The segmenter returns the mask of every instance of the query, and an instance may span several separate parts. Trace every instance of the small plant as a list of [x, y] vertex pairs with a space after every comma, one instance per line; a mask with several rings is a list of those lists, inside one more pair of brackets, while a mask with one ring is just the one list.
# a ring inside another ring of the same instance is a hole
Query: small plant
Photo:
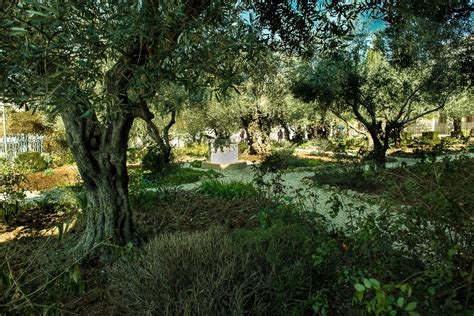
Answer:
[[391, 316], [406, 313], [410, 316], [419, 316], [420, 314], [416, 312], [417, 302], [411, 299], [412, 289], [409, 284], [401, 284], [395, 285], [391, 284], [381, 285], [376, 279], [370, 278], [371, 279], [363, 278], [363, 283], [355, 283], [354, 287], [356, 291], [354, 296], [355, 302], [360, 302], [364, 305], [368, 313], [377, 315], [386, 314]]
[[276, 203], [280, 203], [285, 194], [285, 187], [284, 182], [282, 177], [283, 175], [282, 170], [270, 164], [263, 164], [251, 166], [254, 173], [253, 178], [253, 182], [257, 188], [260, 188], [266, 198]]
[[193, 160], [190, 164], [191, 167], [196, 168], [201, 168], [202, 166], [202, 161], [200, 160]]
[[11, 172], [12, 173], [0, 174], [0, 194], [4, 197], [0, 202], [0, 219], [4, 222], [8, 224], [12, 222], [16, 218], [20, 215], [23, 209], [25, 202], [26, 195], [24, 191], [23, 185], [26, 179], [23, 175], [19, 173]]
[[41, 153], [37, 152], [28, 152], [24, 153], [19, 153], [15, 159], [14, 163], [18, 169], [24, 172], [38, 172], [43, 171], [47, 169], [49, 165]]

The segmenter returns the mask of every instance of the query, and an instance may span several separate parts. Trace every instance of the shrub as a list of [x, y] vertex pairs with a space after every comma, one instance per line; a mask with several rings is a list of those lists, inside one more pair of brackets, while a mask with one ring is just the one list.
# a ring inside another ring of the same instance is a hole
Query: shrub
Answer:
[[[272, 146], [273, 148], [277, 148], [282, 149], [282, 148], [286, 149], [290, 149], [295, 147], [295, 144], [287, 140], [283, 140], [279, 141], [272, 141]], [[304, 143], [299, 146], [302, 148]]]
[[[282, 315], [295, 314], [307, 314], [311, 312], [317, 292], [335, 278], [334, 274], [338, 269], [339, 252], [337, 243], [316, 234], [300, 223], [300, 225], [278, 225], [265, 229], [239, 230], [230, 235], [217, 227], [203, 232], [167, 234], [158, 237], [146, 245], [141, 253], [137, 253], [135, 258], [120, 261], [110, 271], [110, 290], [112, 302], [118, 310], [140, 314], [188, 315], [193, 314], [213, 315], [272, 314]], [[318, 254], [315, 260], [315, 248]]]
[[[472, 184], [474, 180], [474, 159], [465, 157], [454, 160], [445, 159], [441, 162], [433, 164], [423, 164], [405, 169], [398, 170], [397, 173], [390, 173], [391, 177], [386, 179], [390, 186], [385, 198], [395, 204], [405, 205], [397, 211], [409, 218], [416, 218], [418, 222], [410, 224], [417, 233], [416, 237], [421, 239], [432, 240], [432, 249], [439, 255], [446, 254], [454, 249], [459, 253], [458, 258], [465, 256], [465, 259], [474, 257], [474, 253], [471, 246], [474, 242], [474, 224], [472, 220], [472, 210], [474, 210], [474, 188]], [[421, 225], [423, 221], [427, 221], [425, 225]]]
[[13, 172], [9, 172], [4, 174], [0, 174], [0, 194], [2, 195], [2, 199], [0, 201], [0, 220], [8, 224], [12, 222], [16, 218], [20, 215], [23, 209], [25, 202], [26, 194], [25, 196], [23, 185], [26, 180], [24, 176], [21, 174]]
[[173, 157], [172, 155], [168, 156], [156, 147], [150, 147], [147, 151], [143, 157], [141, 163], [141, 169], [151, 171], [152, 173], [163, 174], [169, 171], [172, 166]]
[[19, 153], [15, 159], [15, 164], [20, 171], [27, 172], [38, 172], [46, 170], [48, 167], [48, 163], [42, 155], [41, 153], [37, 152], [27, 152], [25, 153]]
[[369, 170], [365, 170], [364, 164], [353, 164], [351, 165], [336, 165], [327, 167], [316, 171], [313, 180], [318, 184], [324, 185], [325, 184], [332, 186], [338, 186], [350, 189], [366, 191], [374, 191], [379, 187], [380, 179]]
[[200, 160], [193, 160], [190, 164], [191, 167], [196, 168], [201, 168], [202, 166], [202, 161]]
[[258, 294], [263, 292], [263, 277], [248, 267], [248, 257], [222, 230], [215, 228], [204, 232], [169, 234], [162, 235], [153, 240], [145, 246], [142, 253], [138, 255], [136, 259], [120, 261], [112, 269], [110, 275], [110, 290], [112, 303], [117, 307], [120, 312], [139, 314], [185, 315], [241, 315], [251, 312], [261, 314], [264, 310], [265, 306], [259, 301]]
[[208, 196], [212, 196], [221, 198], [226, 199], [249, 198], [257, 197], [259, 195], [259, 191], [250, 183], [240, 181], [224, 182], [217, 180], [209, 180], [201, 183], [197, 190], [200, 193]]
[[[342, 229], [347, 234], [350, 251], [350, 265], [341, 265], [341, 270], [347, 270], [351, 281], [357, 284], [355, 294], [355, 305], [363, 308], [372, 313], [387, 313], [412, 311], [416, 308], [416, 314], [469, 314], [474, 307], [469, 288], [473, 277], [472, 265], [474, 236], [472, 216], [474, 188], [470, 184], [474, 180], [473, 159], [463, 158], [454, 161], [446, 160], [441, 163], [419, 165], [387, 172], [384, 178], [389, 190], [384, 196], [384, 207], [377, 212], [365, 212], [365, 216], [360, 216], [361, 210], [336, 201], [332, 209], [348, 209], [346, 225]], [[381, 284], [375, 288], [370, 278], [378, 279]]]
[[422, 138], [428, 141], [434, 141], [438, 140], [438, 132], [432, 131], [425, 131], [427, 132], [422, 132]]
[[284, 148], [275, 150], [269, 155], [265, 157], [261, 164], [263, 168], [269, 171], [274, 170], [283, 170], [297, 168], [310, 168], [320, 166], [322, 163], [322, 161], [318, 159], [306, 158], [301, 158], [294, 155], [294, 148]]
[[270, 169], [283, 170], [288, 168], [291, 161], [297, 159], [294, 155], [294, 148], [286, 148], [284, 149], [274, 150], [268, 155], [264, 159], [261, 164], [263, 168]]
[[241, 155], [248, 153], [249, 146], [248, 145], [246, 142], [240, 142], [238, 145], [238, 153]]
[[52, 164], [56, 167], [58, 167], [75, 163], [75, 160], [66, 140], [66, 136], [64, 134], [56, 133], [45, 137], [44, 141], [44, 145], [45, 151], [51, 155], [52, 159]]
[[251, 230], [239, 230], [232, 235], [237, 244], [241, 246], [248, 254], [250, 261], [249, 269], [265, 277], [266, 293], [261, 293], [262, 300], [268, 303], [265, 314], [289, 315], [310, 314], [315, 311], [315, 303], [314, 298], [318, 296], [318, 292], [324, 288], [329, 289], [336, 281], [336, 276], [341, 252], [338, 243], [323, 230], [316, 231], [301, 220], [303, 219], [294, 214], [290, 216], [295, 224], [287, 224], [288, 215], [283, 212], [276, 216], [287, 218], [280, 222], [274, 218], [274, 223], [267, 228], [259, 228]]
[[130, 178], [130, 184], [134, 191], [149, 187], [156, 187], [166, 185], [179, 185], [196, 182], [201, 180], [212, 179], [222, 176], [222, 174], [214, 170], [198, 170], [190, 168], [181, 167], [178, 165], [173, 165], [162, 173], [156, 173], [146, 170], [129, 170]]
[[204, 158], [208, 156], [208, 145], [206, 144], [194, 144], [190, 146], [187, 146], [182, 149], [185, 155], [192, 157], [199, 158]]

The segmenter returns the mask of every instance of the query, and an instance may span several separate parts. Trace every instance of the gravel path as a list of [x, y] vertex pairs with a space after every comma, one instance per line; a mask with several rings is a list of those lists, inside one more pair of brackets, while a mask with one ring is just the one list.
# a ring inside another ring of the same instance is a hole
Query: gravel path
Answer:
[[[297, 199], [301, 199], [307, 209], [326, 215], [330, 212], [331, 207], [328, 203], [332, 196], [336, 194], [343, 204], [363, 208], [368, 212], [377, 211], [379, 206], [367, 202], [362, 199], [360, 194], [349, 190], [338, 191], [328, 186], [318, 186], [314, 184], [308, 178], [315, 176], [313, 171], [295, 171], [284, 173], [282, 177], [283, 183], [285, 187], [285, 196]], [[247, 182], [252, 182], [253, 176], [253, 170], [248, 166], [247, 168], [238, 170], [227, 170], [219, 171], [224, 175], [218, 180], [224, 182], [240, 181]], [[335, 225], [342, 225], [346, 220], [346, 215], [341, 212], [333, 221]], [[200, 185], [202, 181], [181, 185], [180, 188], [187, 190], [191, 190], [196, 188]]]

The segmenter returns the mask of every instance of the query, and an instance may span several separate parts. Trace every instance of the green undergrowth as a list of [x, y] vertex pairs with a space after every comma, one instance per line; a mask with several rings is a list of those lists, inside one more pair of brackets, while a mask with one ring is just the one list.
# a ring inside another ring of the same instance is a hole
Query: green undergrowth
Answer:
[[[11, 313], [22, 314], [77, 313], [189, 315], [193, 314], [216, 315], [399, 315], [471, 315], [474, 308], [471, 286], [474, 275], [472, 268], [473, 257], [472, 182], [474, 173], [472, 159], [463, 158], [376, 173], [360, 169], [350, 170], [353, 178], [383, 176], [394, 179], [383, 184], [388, 191], [386, 201], [377, 212], [369, 212], [363, 207], [346, 204], [337, 192], [328, 199], [328, 215], [322, 215], [297, 199], [288, 199], [282, 189], [281, 178], [267, 173], [276, 172], [262, 168], [253, 183], [207, 180], [195, 191], [186, 191], [174, 186], [161, 186], [153, 190], [131, 190], [131, 204], [138, 238], [121, 247], [106, 243], [83, 258], [70, 255], [70, 243], [58, 237], [52, 247], [43, 246], [41, 238], [20, 240], [0, 248], [4, 261], [0, 264], [2, 276], [0, 303]], [[342, 214], [344, 219], [340, 226], [332, 226], [332, 220]], [[77, 227], [75, 234], [80, 235], [81, 231]]]
[[131, 189], [141, 189], [149, 187], [157, 187], [166, 185], [173, 186], [196, 182], [201, 180], [218, 178], [222, 176], [222, 174], [214, 170], [199, 170], [178, 166], [174, 166], [162, 174], [160, 174], [147, 171], [143, 171], [136, 169], [130, 171], [130, 179]]
[[208, 145], [206, 144], [193, 144], [180, 148], [175, 148], [174, 151], [175, 151], [177, 156], [188, 156], [194, 158], [204, 158], [208, 156]]
[[319, 159], [305, 158], [298, 157], [294, 153], [294, 148], [284, 148], [273, 150], [271, 154], [265, 157], [261, 164], [265, 167], [281, 170], [293, 170], [299, 168], [312, 168], [321, 166], [325, 164], [325, 162]]
[[224, 199], [249, 198], [255, 198], [259, 196], [259, 192], [252, 183], [245, 182], [241, 181], [237, 181], [225, 182], [215, 179], [202, 182], [197, 189], [198, 194], [199, 193], [207, 196], [211, 196]]

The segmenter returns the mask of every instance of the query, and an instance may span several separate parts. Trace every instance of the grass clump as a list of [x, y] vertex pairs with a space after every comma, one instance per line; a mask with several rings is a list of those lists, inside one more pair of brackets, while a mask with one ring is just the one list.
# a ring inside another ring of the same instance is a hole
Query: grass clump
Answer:
[[202, 182], [197, 191], [199, 193], [204, 195], [209, 196], [225, 199], [232, 199], [253, 198], [259, 196], [259, 191], [254, 187], [252, 183], [245, 182], [241, 181], [237, 181], [225, 182], [214, 179]]

